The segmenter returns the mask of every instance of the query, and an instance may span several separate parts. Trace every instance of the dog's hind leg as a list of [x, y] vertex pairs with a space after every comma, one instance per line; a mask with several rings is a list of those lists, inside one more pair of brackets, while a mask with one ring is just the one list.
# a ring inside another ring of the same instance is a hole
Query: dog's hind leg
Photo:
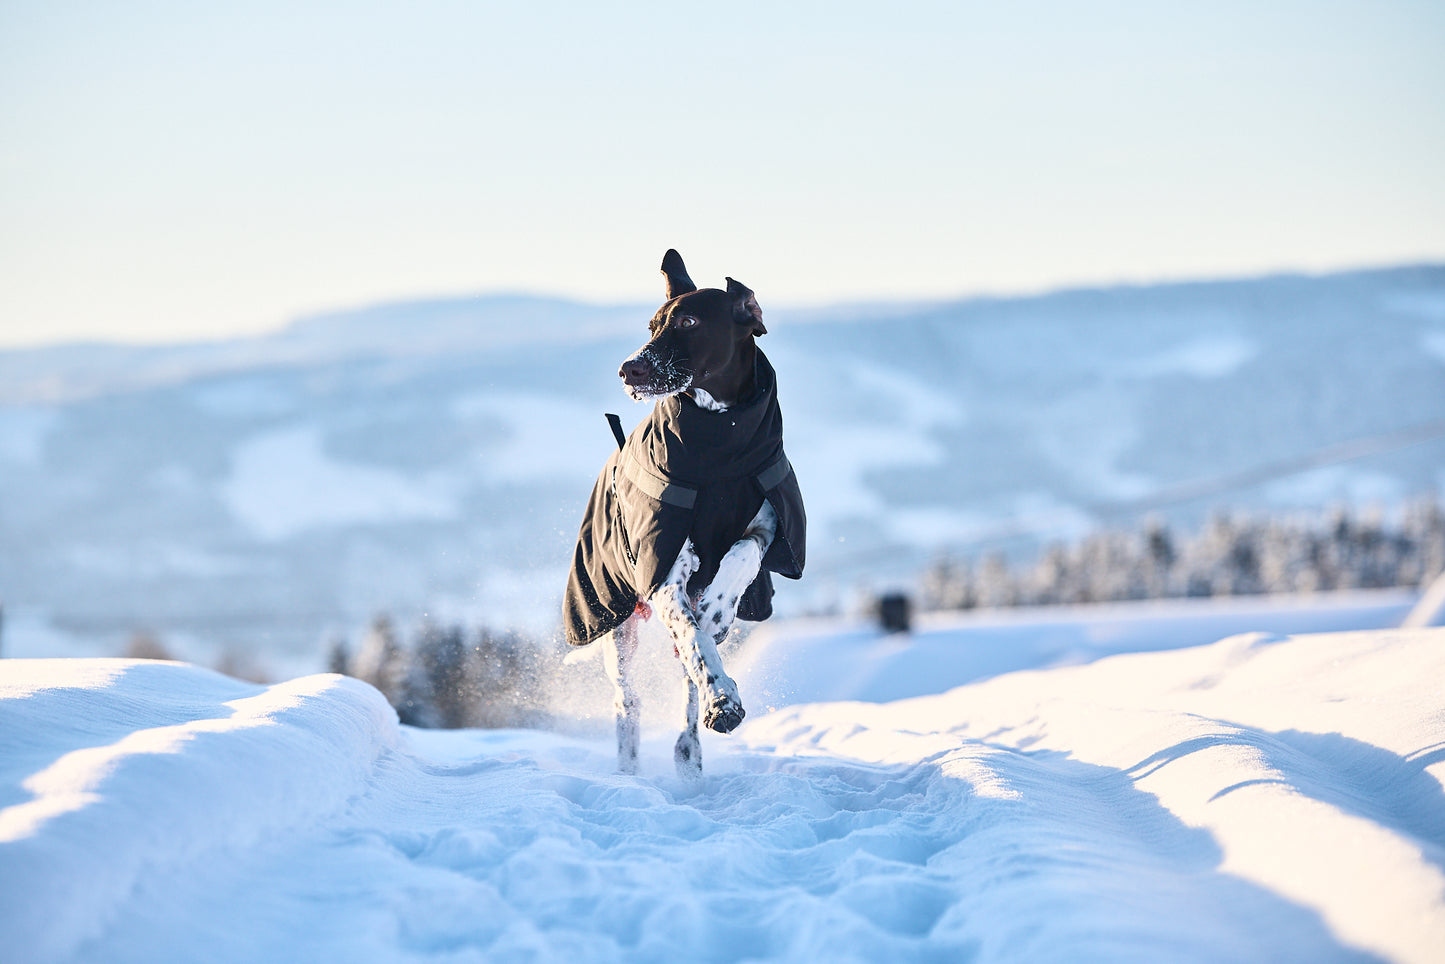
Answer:
[[701, 746], [699, 732], [699, 692], [697, 686], [689, 676], [686, 680], [687, 700], [683, 731], [675, 743], [674, 752], [674, 761], [679, 776], [686, 780], [699, 780], [702, 773]]
[[664, 583], [652, 596], [652, 606], [671, 635], [687, 676], [700, 692], [704, 723], [716, 732], [728, 733], [741, 722], [745, 714], [738, 697], [736, 684], [725, 672], [712, 635], [702, 630], [688, 598], [686, 586], [699, 561], [689, 539]]
[[618, 770], [626, 775], [637, 773], [640, 741], [640, 702], [633, 683], [630, 667], [638, 645], [637, 622], [636, 617], [632, 617], [611, 632], [603, 642], [603, 659], [605, 671], [615, 686], [614, 700], [618, 751]]
[[701, 596], [697, 608], [697, 619], [702, 628], [711, 635], [715, 643], [721, 643], [733, 624], [741, 597], [757, 576], [761, 566], [761, 562], [775, 536], [777, 523], [776, 514], [769, 501], [765, 500], [745, 531], [743, 537], [730, 548], [721, 561], [716, 576]]

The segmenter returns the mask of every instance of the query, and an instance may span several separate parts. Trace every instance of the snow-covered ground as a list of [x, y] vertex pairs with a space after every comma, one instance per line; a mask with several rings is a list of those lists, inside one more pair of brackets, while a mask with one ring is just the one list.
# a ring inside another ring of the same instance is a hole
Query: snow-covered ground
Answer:
[[[753, 701], [777, 706], [808, 702], [851, 700], [881, 702], [942, 691], [1007, 672], [1082, 664], [1115, 654], [1187, 648], [1248, 632], [1295, 634], [1399, 627], [1417, 603], [1417, 594], [1409, 590], [1367, 590], [1346, 592], [1145, 601], [1075, 606], [1023, 607], [923, 614], [907, 636], [889, 635], [872, 623], [830, 619], [773, 621], [759, 624], [729, 669]], [[1441, 625], [1436, 618], [1418, 625]]]
[[[802, 703], [754, 713], [733, 737], [706, 736], [704, 784], [685, 786], [671, 773], [668, 731], [650, 731], [640, 777], [617, 776], [608, 740], [533, 731], [423, 731], [402, 727], [376, 691], [342, 676], [311, 676], [264, 688], [183, 664], [106, 660], [0, 660], [0, 946], [7, 961], [1093, 961], [1441, 961], [1445, 932], [1445, 630], [1420, 628], [1281, 637], [1255, 633], [1173, 651], [1122, 653], [1067, 667], [1044, 645], [1001, 676], [988, 647], [922, 645], [925, 658], [894, 665], [920, 694], [962, 677], [978, 681], [941, 693], [889, 702]], [[847, 679], [826, 664], [819, 671], [843, 688]], [[836, 636], [841, 659], [857, 656]]]

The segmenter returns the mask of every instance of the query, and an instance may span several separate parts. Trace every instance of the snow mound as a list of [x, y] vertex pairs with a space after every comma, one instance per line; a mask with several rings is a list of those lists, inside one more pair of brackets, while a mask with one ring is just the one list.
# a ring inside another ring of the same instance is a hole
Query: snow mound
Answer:
[[4, 908], [3, 943], [15, 961], [67, 959], [114, 922], [152, 876], [255, 846], [291, 826], [320, 824], [362, 790], [378, 756], [398, 741], [396, 714], [375, 689], [340, 676], [312, 676], [264, 689], [184, 664], [123, 660], [10, 660], [0, 670], [0, 832], [0, 903]]
[[1283, 637], [1257, 632], [1190, 649], [1105, 657], [1087, 665], [1010, 673], [940, 694], [884, 703], [808, 704], [753, 716], [730, 738], [706, 736], [706, 780], [694, 787], [671, 776], [670, 732], [649, 734], [641, 778], [615, 775], [610, 742], [527, 731], [419, 731], [401, 726], [369, 687], [329, 675], [261, 689], [181, 665], [110, 661], [0, 661], [0, 941], [14, 961], [704, 961], [1436, 961], [1445, 938], [1445, 728], [1437, 680], [1445, 678], [1445, 629]]

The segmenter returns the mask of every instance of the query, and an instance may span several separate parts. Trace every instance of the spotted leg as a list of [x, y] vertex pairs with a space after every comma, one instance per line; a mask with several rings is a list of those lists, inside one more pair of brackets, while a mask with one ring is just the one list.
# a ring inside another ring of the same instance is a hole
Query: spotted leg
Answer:
[[699, 689], [691, 678], [687, 677], [685, 682], [687, 695], [687, 699], [683, 731], [675, 743], [674, 752], [674, 760], [678, 774], [686, 780], [699, 780], [702, 772], [701, 749], [699, 730]]
[[730, 548], [721, 561], [717, 574], [701, 596], [697, 606], [697, 619], [702, 628], [711, 635], [715, 643], [721, 643], [733, 624], [741, 597], [757, 576], [764, 556], [775, 536], [777, 521], [776, 513], [769, 502], [765, 500], [745, 531], [743, 537]]
[[698, 690], [705, 726], [718, 732], [730, 732], [742, 721], [744, 714], [734, 681], [725, 673], [712, 634], [702, 631], [688, 596], [686, 586], [699, 561], [690, 539], [685, 544], [667, 578], [651, 597], [652, 607], [670, 633], [687, 676]]
[[618, 750], [618, 770], [626, 775], [637, 773], [640, 739], [640, 704], [630, 672], [630, 666], [638, 646], [637, 617], [632, 617], [611, 632], [604, 641], [603, 659], [605, 671], [615, 686], [614, 701]]

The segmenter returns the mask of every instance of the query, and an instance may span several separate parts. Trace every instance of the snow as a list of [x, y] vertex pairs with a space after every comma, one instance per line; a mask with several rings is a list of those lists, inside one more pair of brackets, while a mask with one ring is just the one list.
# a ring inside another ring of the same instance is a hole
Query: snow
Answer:
[[1259, 354], [1258, 344], [1235, 332], [1222, 332], [1214, 335], [1195, 338], [1153, 356], [1139, 359], [1122, 367], [1125, 373], [1144, 378], [1154, 378], [1171, 374], [1181, 374], [1200, 379], [1218, 379], [1232, 374]]
[[204, 413], [226, 419], [243, 419], [257, 416], [282, 417], [292, 414], [298, 407], [300, 398], [276, 379], [238, 377], [233, 379], [202, 383], [191, 390], [191, 403]]
[[0, 409], [0, 465], [8, 463], [13, 466], [34, 467], [41, 463], [44, 444], [47, 435], [58, 418], [53, 409], [35, 406]]
[[[999, 853], [986, 846], [959, 873], [1011, 922], [997, 928], [997, 959], [1007, 959], [1008, 938], [1043, 942], [1046, 959], [1067, 959], [1069, 930], [1082, 937], [1106, 918], [1110, 929], [1140, 929], [1135, 940], [1194, 932], [1217, 959], [1330, 960], [1346, 956], [1330, 939], [1391, 960], [1434, 961], [1445, 942], [1445, 795], [1445, 723], [1437, 685], [1445, 666], [1445, 633], [1376, 632], [1291, 639], [1252, 634], [1174, 653], [1136, 654], [1044, 674], [1015, 674], [940, 696], [877, 707], [855, 704], [797, 708], [768, 718], [747, 734], [755, 747], [772, 732], [786, 745], [883, 764], [911, 757], [957, 773], [980, 797], [1010, 801], [1040, 823], [1038, 838]], [[1049, 911], [1061, 915], [1037, 937], [1031, 931]], [[1188, 959], [1190, 954], [1170, 950], [1157, 959]]]
[[[869, 474], [883, 467], [934, 465], [945, 459], [945, 449], [934, 436], [937, 430], [967, 421], [954, 386], [931, 386], [872, 360], [842, 364], [801, 356], [793, 357], [784, 346], [777, 364], [804, 384], [827, 387], [824, 392], [784, 390], [790, 418], [795, 404], [800, 413], [841, 409], [847, 416], [843, 431], [805, 431], [788, 434], [788, 455], [795, 466], [806, 466], [806, 474], [799, 474], [808, 486], [808, 512], [811, 526], [818, 532], [860, 518], [875, 518], [878, 525], [891, 528], [893, 520], [886, 501], [869, 483]], [[856, 412], [848, 409], [862, 397], [871, 401]]]
[[1365, 506], [1396, 505], [1402, 501], [1407, 491], [1398, 480], [1384, 473], [1339, 465], [1311, 469], [1291, 477], [1270, 482], [1264, 488], [1269, 495], [1283, 503], [1306, 505], [1328, 505], [1343, 492], [1350, 504]]
[[1445, 331], [1436, 330], [1425, 333], [1422, 337], [1424, 351], [1445, 363]]
[[835, 619], [799, 620], [761, 624], [729, 667], [744, 691], [770, 706], [839, 700], [881, 702], [945, 690], [1002, 673], [1085, 663], [1115, 654], [1185, 648], [1248, 632], [1315, 633], [1399, 626], [1417, 602], [1414, 592], [1387, 590], [1272, 596], [1164, 600], [1078, 606], [1029, 607], [922, 615], [911, 635], [888, 635], [877, 628]]
[[[1016, 672], [998, 672], [986, 648], [896, 637], [887, 646], [924, 648], [908, 673], [915, 693], [931, 693], [955, 664], [975, 664], [970, 685], [890, 702], [803, 703], [754, 713], [732, 737], [705, 737], [705, 781], [688, 787], [671, 774], [669, 731], [648, 732], [641, 777], [617, 776], [609, 739], [534, 731], [422, 731], [400, 726], [377, 692], [353, 680], [324, 674], [264, 688], [183, 664], [120, 660], [0, 661], [0, 940], [12, 961], [285, 960], [440, 961], [1436, 961], [1445, 942], [1445, 629], [1417, 629], [1283, 636], [1254, 633], [1187, 648], [1113, 655], [1062, 667], [1043, 648], [1020, 655]], [[816, 631], [848, 660], [847, 638]], [[1144, 637], [1181, 638], [1159, 622]]]
[[232, 514], [262, 539], [279, 541], [311, 528], [370, 523], [390, 523], [400, 519], [449, 519], [458, 512], [446, 478], [414, 479], [398, 471], [335, 460], [324, 452], [320, 430], [313, 426], [297, 426], [259, 435], [243, 442], [234, 454], [231, 474], [220, 490]]
[[378, 692], [359, 682], [332, 676], [305, 677], [266, 689], [183, 665], [113, 660], [22, 660], [6, 662], [0, 684], [6, 738], [0, 842], [3, 847], [6, 946], [22, 961], [64, 959], [115, 923], [118, 912], [157, 871], [163, 874], [222, 848], [243, 852], [293, 823], [321, 826], [373, 772], [379, 753], [400, 741], [394, 714]]
[[[458, 398], [451, 406], [451, 416], [462, 421], [489, 420], [506, 427], [506, 440], [475, 460], [479, 474], [493, 482], [525, 484], [565, 477], [576, 489], [590, 491], [590, 485], [612, 446], [612, 436], [597, 408], [532, 392], [472, 393]], [[631, 420], [640, 419], [646, 412], [619, 398], [615, 406], [626, 412]], [[589, 460], [578, 456], [589, 452], [596, 456]]]

